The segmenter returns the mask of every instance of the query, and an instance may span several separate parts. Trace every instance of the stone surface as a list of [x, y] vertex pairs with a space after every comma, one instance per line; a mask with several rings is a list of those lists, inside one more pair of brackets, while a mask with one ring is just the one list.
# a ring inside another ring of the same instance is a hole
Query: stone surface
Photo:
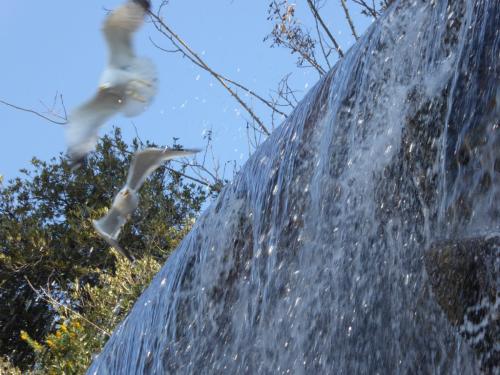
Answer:
[[[205, 212], [150, 285], [89, 369], [89, 374], [292, 374], [479, 374], [484, 363], [470, 339], [456, 333], [468, 318], [461, 318], [465, 305], [444, 300], [444, 309], [429, 288], [429, 276], [424, 267], [425, 250], [434, 243], [451, 239], [472, 238], [500, 232], [499, 115], [498, 90], [500, 38], [500, 2], [491, 0], [396, 0], [387, 11], [346, 54], [345, 58], [317, 83], [282, 125], [260, 146], [231, 184], [225, 187], [215, 203]], [[450, 289], [466, 306], [477, 297], [473, 288]], [[470, 263], [449, 260], [449, 266], [469, 271]], [[479, 275], [475, 285], [488, 285]]]
[[483, 236], [469, 239], [443, 241], [435, 243], [425, 255], [425, 263], [434, 296], [450, 321], [477, 353], [481, 361], [483, 370], [491, 373], [500, 363], [500, 236]]

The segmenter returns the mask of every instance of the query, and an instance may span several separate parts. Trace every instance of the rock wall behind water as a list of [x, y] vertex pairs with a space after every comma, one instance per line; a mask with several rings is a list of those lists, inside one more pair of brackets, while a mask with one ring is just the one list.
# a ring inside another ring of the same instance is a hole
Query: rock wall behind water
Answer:
[[314, 87], [282, 126], [257, 150], [231, 184], [226, 187], [161, 270], [89, 369], [89, 374], [189, 374], [208, 373], [289, 374], [331, 373], [340, 374], [472, 374], [496, 369], [486, 367], [449, 320], [434, 298], [424, 266], [424, 251], [435, 241], [500, 232], [500, 187], [499, 86], [500, 4], [495, 0], [395, 0], [389, 11], [374, 24], [339, 64]]

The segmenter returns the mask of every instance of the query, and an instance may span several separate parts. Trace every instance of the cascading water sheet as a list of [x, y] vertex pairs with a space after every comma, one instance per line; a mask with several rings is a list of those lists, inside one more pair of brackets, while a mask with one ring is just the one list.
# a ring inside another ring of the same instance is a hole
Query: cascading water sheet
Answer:
[[451, 323], [434, 298], [425, 269], [424, 252], [436, 240], [500, 233], [500, 199], [499, 74], [500, 16], [499, 1], [477, 0], [432, 1], [396, 0], [387, 13], [377, 21], [336, 66], [310, 92], [290, 116], [253, 155], [233, 182], [224, 188], [217, 200], [204, 214], [152, 282], [89, 369], [88, 374], [471, 374], [496, 370], [481, 359]]

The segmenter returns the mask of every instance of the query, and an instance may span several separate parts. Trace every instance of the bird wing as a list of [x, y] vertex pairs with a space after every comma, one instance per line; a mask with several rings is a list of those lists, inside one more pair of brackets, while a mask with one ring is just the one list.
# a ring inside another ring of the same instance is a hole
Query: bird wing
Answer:
[[[128, 72], [135, 75], [136, 79], [128, 82], [127, 89], [134, 94], [132, 95], [127, 95], [122, 108], [121, 111], [125, 116], [130, 117], [136, 116], [144, 111], [150, 104], [157, 91], [158, 81], [156, 67], [150, 59], [146, 58], [135, 58], [129, 63]], [[148, 84], [144, 84], [145, 81]]]
[[127, 66], [131, 60], [135, 57], [132, 47], [132, 34], [142, 25], [146, 11], [144, 7], [135, 2], [127, 2], [111, 12], [104, 22], [103, 28], [103, 32], [108, 45], [109, 53], [109, 64], [117, 67]]
[[121, 247], [116, 239], [108, 234], [108, 233], [102, 230], [101, 229], [100, 225], [100, 221], [106, 218], [105, 216], [104, 218], [98, 221], [93, 220], [93, 223], [94, 227], [102, 239], [104, 239], [110, 246], [114, 248], [120, 253], [128, 259], [129, 261], [134, 262], [135, 258], [125, 249]]
[[112, 206], [108, 212], [105, 216], [98, 220], [94, 220], [93, 223], [95, 228], [101, 235], [105, 235], [116, 239], [118, 236], [122, 227], [127, 221], [116, 208]]
[[178, 157], [185, 157], [194, 154], [202, 150], [196, 149], [186, 149], [182, 150], [172, 149], [148, 148], [135, 153], [129, 171], [126, 185], [132, 190], [137, 191], [142, 185], [147, 177], [163, 163], [164, 161]]
[[110, 117], [119, 111], [121, 104], [121, 100], [119, 96], [110, 92], [109, 90], [100, 90], [94, 97], [73, 111], [69, 117], [69, 121], [66, 127], [66, 139], [68, 147], [68, 152], [73, 161], [77, 161], [85, 156], [89, 152], [93, 150], [97, 141], [97, 135], [99, 127]]

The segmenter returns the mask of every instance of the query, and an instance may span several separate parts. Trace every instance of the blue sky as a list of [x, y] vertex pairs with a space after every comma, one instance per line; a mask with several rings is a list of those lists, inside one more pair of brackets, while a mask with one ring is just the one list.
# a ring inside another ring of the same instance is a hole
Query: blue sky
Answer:
[[[0, 16], [0, 43], [3, 52], [0, 61], [0, 99], [43, 112], [46, 106], [50, 107], [56, 94], [62, 94], [68, 112], [93, 95], [106, 58], [107, 51], [100, 30], [107, 9], [111, 9], [123, 2], [118, 0], [76, 1], [53, 0], [46, 2], [28, 0], [17, 0], [13, 2], [4, 2]], [[161, 144], [172, 144], [173, 137], [181, 138], [178, 142], [189, 148], [204, 146], [203, 134], [211, 128], [214, 133], [214, 154], [221, 164], [231, 159], [241, 165], [249, 155], [244, 120], [249, 118], [240, 106], [210, 75], [178, 55], [160, 51], [152, 45], [149, 38], [168, 49], [170, 45], [150, 24], [146, 24], [135, 37], [136, 54], [150, 57], [158, 67], [160, 84], [158, 95], [148, 110], [134, 119], [116, 116], [101, 129], [101, 134], [109, 132], [114, 125], [122, 128], [126, 139], [131, 139], [135, 134], [134, 125], [142, 139]], [[284, 75], [293, 71], [293, 83], [301, 98], [318, 79], [317, 73], [310, 69], [296, 69], [294, 56], [283, 48], [271, 48], [263, 40], [273, 27], [267, 19], [268, 0], [220, 0], [216, 2], [197, 0], [171, 0], [164, 13], [165, 21], [214, 69], [267, 97]], [[32, 115], [12, 109], [0, 104], [0, 175], [7, 179], [17, 176], [19, 169], [28, 167], [33, 155], [45, 161], [65, 151], [63, 128]], [[322, 14], [346, 51], [354, 42], [337, 1], [331, 1]], [[307, 24], [311, 18], [305, 0], [297, 1], [297, 15]], [[353, 15], [361, 31], [371, 22], [354, 10]]]

